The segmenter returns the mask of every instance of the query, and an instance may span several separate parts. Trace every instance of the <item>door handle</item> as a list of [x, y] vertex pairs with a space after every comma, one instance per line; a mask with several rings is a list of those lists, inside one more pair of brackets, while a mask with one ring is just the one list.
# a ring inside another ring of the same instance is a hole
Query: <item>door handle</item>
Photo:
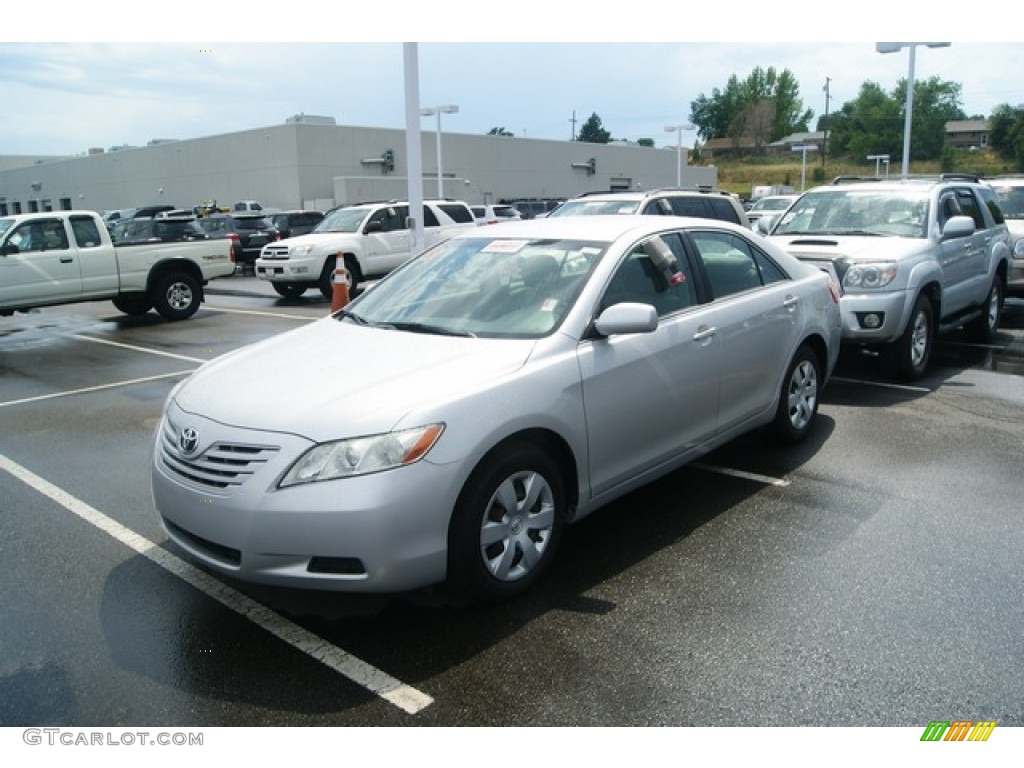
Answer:
[[60, 256], [59, 259], [60, 263], [72, 263], [73, 261], [73, 257], [71, 256]]
[[799, 303], [799, 298], [794, 296], [787, 296], [784, 301], [783, 305], [786, 309], [793, 310]]
[[693, 340], [698, 342], [708, 340], [717, 333], [717, 328], [704, 325], [701, 325], [693, 336]]

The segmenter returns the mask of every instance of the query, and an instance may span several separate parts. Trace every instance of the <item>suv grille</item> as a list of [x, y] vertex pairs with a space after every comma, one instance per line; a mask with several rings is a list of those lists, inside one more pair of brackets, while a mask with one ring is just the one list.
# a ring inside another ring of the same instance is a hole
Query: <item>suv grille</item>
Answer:
[[240, 486], [278, 452], [279, 447], [223, 442], [217, 442], [208, 447], [202, 454], [187, 458], [181, 456], [176, 446], [176, 436], [171, 427], [165, 422], [160, 443], [160, 458], [165, 469], [190, 483], [213, 489], [230, 489]]
[[265, 259], [280, 259], [284, 260], [288, 259], [288, 253], [289, 249], [287, 245], [277, 245], [269, 244], [264, 247], [261, 256]]

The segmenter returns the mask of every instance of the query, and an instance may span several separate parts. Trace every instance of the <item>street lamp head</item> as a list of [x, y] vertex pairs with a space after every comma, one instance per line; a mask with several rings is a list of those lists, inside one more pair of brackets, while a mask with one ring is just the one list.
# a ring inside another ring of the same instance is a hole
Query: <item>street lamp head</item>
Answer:
[[459, 112], [459, 107], [456, 105], [448, 105], [442, 105], [437, 108], [439, 111], [445, 114], [451, 114]]
[[683, 124], [666, 126], [665, 129], [666, 132], [687, 131], [696, 129], [695, 125], [687, 123]]

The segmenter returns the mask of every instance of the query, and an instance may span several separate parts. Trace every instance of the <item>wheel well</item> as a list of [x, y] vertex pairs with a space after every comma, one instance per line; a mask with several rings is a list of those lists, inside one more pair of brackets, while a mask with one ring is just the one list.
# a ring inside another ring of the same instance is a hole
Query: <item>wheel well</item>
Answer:
[[165, 275], [171, 272], [185, 272], [196, 280], [200, 286], [200, 291], [204, 281], [203, 276], [199, 267], [193, 262], [186, 260], [174, 261], [163, 262], [153, 267], [150, 272], [147, 282], [147, 292], [151, 291], [159, 280]]
[[828, 350], [826, 341], [820, 335], [812, 335], [803, 341], [802, 346], [806, 346], [810, 348], [817, 358], [822, 375], [826, 375], [826, 368], [828, 364]]
[[927, 297], [931, 301], [933, 312], [933, 323], [937, 324], [942, 316], [941, 306], [942, 298], [941, 286], [936, 282], [932, 282], [923, 286], [918, 295]]
[[481, 459], [478, 466], [493, 456], [502, 452], [511, 443], [527, 443], [537, 447], [548, 453], [558, 466], [565, 485], [567, 508], [572, 511], [579, 501], [578, 472], [575, 457], [567, 442], [554, 431], [542, 428], [535, 428], [518, 432], [508, 436], [493, 447]]

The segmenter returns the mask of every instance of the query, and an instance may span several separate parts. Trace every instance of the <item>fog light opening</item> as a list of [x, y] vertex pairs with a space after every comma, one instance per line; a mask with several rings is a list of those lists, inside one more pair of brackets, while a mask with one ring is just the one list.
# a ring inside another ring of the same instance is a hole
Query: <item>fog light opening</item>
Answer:
[[883, 326], [884, 320], [884, 313], [871, 312], [867, 313], [858, 313], [858, 321], [862, 329], [875, 330]]

